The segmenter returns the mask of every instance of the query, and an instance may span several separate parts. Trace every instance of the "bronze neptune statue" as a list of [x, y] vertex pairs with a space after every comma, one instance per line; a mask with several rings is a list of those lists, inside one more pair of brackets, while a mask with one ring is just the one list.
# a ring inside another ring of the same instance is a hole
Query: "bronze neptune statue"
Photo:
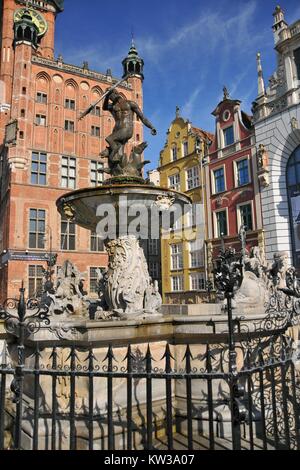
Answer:
[[[151, 130], [152, 135], [156, 135], [157, 131], [151, 123], [143, 114], [137, 103], [127, 99], [122, 95], [116, 91], [116, 87], [121, 81], [105, 93], [100, 99], [104, 99], [103, 106], [103, 110], [111, 113], [115, 121], [115, 125], [112, 134], [105, 139], [109, 146], [101, 153], [102, 157], [108, 158], [108, 169], [104, 170], [111, 175], [114, 179], [117, 178], [121, 181], [131, 179], [139, 182], [143, 182], [142, 173], [142, 168], [150, 161], [143, 161], [142, 154], [147, 145], [146, 141], [134, 147], [128, 157], [125, 152], [125, 146], [133, 136], [134, 128], [134, 115], [138, 116], [142, 123]], [[82, 115], [80, 119], [92, 111], [92, 110], [100, 100], [88, 108]]]

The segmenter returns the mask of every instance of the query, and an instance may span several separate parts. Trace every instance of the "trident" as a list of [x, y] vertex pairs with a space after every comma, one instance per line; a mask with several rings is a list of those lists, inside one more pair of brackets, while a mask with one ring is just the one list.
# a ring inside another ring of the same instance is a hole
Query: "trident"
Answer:
[[92, 111], [104, 98], [122, 83], [128, 79], [131, 75], [129, 74], [127, 75], [116, 83], [103, 94], [100, 99], [95, 102], [94, 104], [90, 105], [88, 109], [81, 114], [78, 120], [80, 120], [82, 119]]

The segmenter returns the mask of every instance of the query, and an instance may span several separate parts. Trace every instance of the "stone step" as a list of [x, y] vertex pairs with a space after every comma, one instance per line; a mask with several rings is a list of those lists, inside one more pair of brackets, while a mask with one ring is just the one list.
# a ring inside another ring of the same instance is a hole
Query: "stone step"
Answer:
[[[188, 448], [188, 441], [187, 437], [181, 434], [177, 433], [173, 437], [173, 442], [174, 450], [183, 451], [192, 450]], [[208, 437], [198, 435], [193, 437], [193, 450], [210, 450], [210, 442]], [[232, 450], [232, 442], [230, 438], [215, 438], [214, 450]], [[168, 450], [167, 437], [165, 436], [160, 439], [155, 439], [153, 445], [155, 449], [159, 450], [164, 451]], [[263, 441], [259, 439], [254, 439], [254, 450], [263, 450]], [[241, 450], [250, 450], [250, 441], [241, 438]], [[274, 443], [270, 440], [267, 445], [267, 450], [275, 450]], [[284, 445], [282, 445], [282, 449], [284, 449]]]

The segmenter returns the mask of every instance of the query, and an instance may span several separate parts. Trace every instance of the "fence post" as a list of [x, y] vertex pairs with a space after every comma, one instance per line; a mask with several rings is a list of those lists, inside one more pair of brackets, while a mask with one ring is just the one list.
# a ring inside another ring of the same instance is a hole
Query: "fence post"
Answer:
[[14, 394], [14, 403], [16, 403], [16, 411], [14, 435], [14, 450], [20, 450], [21, 448], [22, 421], [23, 415], [23, 393], [24, 371], [24, 349], [25, 331], [26, 327], [25, 320], [26, 313], [25, 292], [23, 285], [20, 291], [20, 297], [18, 305], [18, 324], [17, 347], [17, 351], [18, 361], [15, 370], [14, 378], [11, 385], [11, 390]]
[[234, 330], [234, 326], [232, 316], [232, 304], [233, 292], [228, 291], [226, 294], [228, 317], [228, 325], [229, 347], [229, 365], [230, 397], [231, 418], [232, 428], [232, 444], [233, 450], [241, 450], [240, 412], [238, 400], [241, 396], [241, 391], [239, 387], [239, 378], [237, 368], [237, 355], [235, 345]]
[[[0, 317], [4, 322], [4, 326], [7, 332], [17, 338], [17, 364], [14, 370], [14, 377], [11, 386], [11, 390], [14, 396], [13, 401], [16, 405], [16, 412], [14, 424], [14, 443], [13, 448], [17, 450], [21, 449], [22, 426], [23, 412], [23, 393], [24, 379], [25, 357], [25, 333], [38, 332], [42, 324], [46, 325], [50, 325], [49, 312], [49, 308], [45, 305], [41, 305], [37, 300], [32, 299], [26, 303], [25, 298], [25, 291], [24, 284], [22, 283], [19, 300], [13, 299], [6, 299], [3, 305], [0, 309]], [[27, 310], [31, 311], [31, 315], [27, 316]]]
[[232, 316], [232, 301], [235, 292], [241, 285], [243, 278], [243, 256], [239, 256], [237, 260], [235, 250], [230, 247], [225, 249], [224, 241], [222, 238], [222, 248], [219, 257], [216, 259], [214, 272], [216, 289], [224, 293], [227, 307], [228, 321], [228, 338], [229, 360], [229, 377], [230, 399], [231, 422], [232, 428], [232, 445], [234, 450], [241, 450], [241, 437], [240, 424], [246, 416], [246, 410], [240, 400], [244, 395], [244, 390], [239, 383], [239, 374], [237, 368], [237, 357], [234, 330], [234, 324]]

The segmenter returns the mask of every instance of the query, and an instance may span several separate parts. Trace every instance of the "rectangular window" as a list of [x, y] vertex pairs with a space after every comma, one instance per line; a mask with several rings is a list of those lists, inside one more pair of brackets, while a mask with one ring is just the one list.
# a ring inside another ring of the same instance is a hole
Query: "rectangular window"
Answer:
[[186, 140], [183, 144], [183, 155], [184, 157], [188, 155], [188, 143]]
[[46, 211], [39, 209], [30, 209], [29, 218], [29, 248], [38, 249], [45, 249], [45, 240], [46, 218]]
[[248, 184], [250, 180], [249, 175], [249, 168], [248, 159], [244, 159], [236, 162], [237, 176], [237, 182], [238, 186], [240, 186]]
[[241, 225], [243, 225], [245, 226], [247, 231], [251, 231], [253, 230], [252, 213], [252, 206], [249, 202], [249, 204], [247, 204], [239, 206], [240, 215], [240, 219]]
[[155, 240], [149, 240], [148, 243], [149, 255], [153, 256], [157, 256], [159, 253], [159, 246], [160, 240], [159, 240], [153, 239]]
[[65, 107], [66, 109], [75, 110], [75, 100], [71, 99], [65, 99]]
[[149, 271], [150, 277], [154, 280], [158, 280], [160, 277], [160, 267], [159, 262], [154, 261], [150, 261], [149, 264]]
[[90, 172], [90, 179], [92, 186], [98, 186], [102, 184], [104, 180], [104, 164], [98, 161], [91, 161]]
[[227, 215], [226, 211], [227, 210], [223, 211], [216, 212], [217, 232], [217, 237], [227, 236], [228, 235], [227, 226]]
[[173, 211], [171, 214], [171, 220], [170, 218], [171, 226], [172, 230], [181, 230], [182, 228], [182, 217], [176, 217], [175, 219], [175, 215]]
[[174, 147], [172, 147], [171, 151], [171, 155], [172, 161], [176, 161], [178, 157], [178, 153], [177, 148], [175, 145]]
[[171, 269], [174, 270], [179, 270], [183, 268], [183, 259], [182, 248], [182, 244], [173, 244], [175, 245], [171, 245]]
[[46, 185], [47, 181], [47, 155], [43, 153], [37, 152], [33, 152], [32, 154], [31, 169], [31, 184], [38, 185]]
[[216, 170], [215, 169], [214, 174], [215, 190], [215, 194], [218, 193], [225, 191], [225, 181], [224, 168], [220, 168]]
[[98, 276], [97, 271], [101, 268], [96, 267], [92, 267], [91, 266], [89, 275], [90, 283], [90, 294], [96, 294], [98, 290]]
[[76, 237], [76, 232], [75, 223], [64, 217], [62, 217], [61, 222], [61, 250], [68, 251], [75, 251], [75, 247], [76, 245], [75, 241]]
[[187, 186], [188, 190], [190, 190], [200, 186], [200, 179], [199, 168], [200, 167], [196, 166], [192, 168], [191, 167], [188, 171], [187, 169]]
[[91, 112], [91, 116], [92, 115], [99, 117], [101, 116], [101, 108], [98, 106], [97, 106], [93, 108]]
[[74, 121], [66, 120], [65, 120], [65, 131], [72, 132], [76, 131], [75, 130], [75, 126]]
[[195, 240], [195, 241], [190, 242], [190, 268], [196, 268], [204, 266], [204, 256], [203, 241], [199, 240]]
[[61, 179], [61, 184], [62, 188], [75, 189], [76, 185], [76, 159], [71, 157], [62, 157]]
[[233, 126], [223, 130], [224, 140], [225, 147], [232, 145], [234, 142], [234, 131]]
[[180, 175], [178, 174], [174, 175], [169, 177], [169, 188], [174, 190], [176, 191], [180, 191]]
[[42, 294], [43, 290], [43, 266], [37, 265], [29, 265], [28, 278], [28, 297], [32, 299], [35, 298], [40, 298]]
[[294, 50], [294, 58], [297, 71], [298, 80], [300, 81], [300, 48], [296, 48], [298, 49]]
[[92, 232], [90, 238], [90, 251], [95, 252], [101, 252], [105, 251], [104, 242], [102, 238], [96, 233]]
[[180, 292], [184, 290], [184, 287], [183, 276], [172, 276], [172, 291], [175, 292]]
[[[197, 222], [201, 222], [199, 221], [201, 220], [197, 220], [198, 211], [198, 203], [193, 203], [191, 209], [188, 213], [187, 225], [188, 227], [192, 227], [197, 225]], [[199, 219], [199, 216], [198, 218]]]
[[36, 116], [35, 123], [36, 125], [41, 126], [46, 126], [46, 116], [44, 115], [37, 114]]
[[190, 275], [190, 289], [193, 291], [203, 291], [206, 289], [205, 274], [203, 273], [194, 273]]
[[47, 104], [47, 94], [41, 92], [37, 92], [36, 99], [37, 102], [43, 104]]
[[91, 129], [91, 135], [96, 137], [100, 137], [100, 127], [94, 126], [92, 126]]

